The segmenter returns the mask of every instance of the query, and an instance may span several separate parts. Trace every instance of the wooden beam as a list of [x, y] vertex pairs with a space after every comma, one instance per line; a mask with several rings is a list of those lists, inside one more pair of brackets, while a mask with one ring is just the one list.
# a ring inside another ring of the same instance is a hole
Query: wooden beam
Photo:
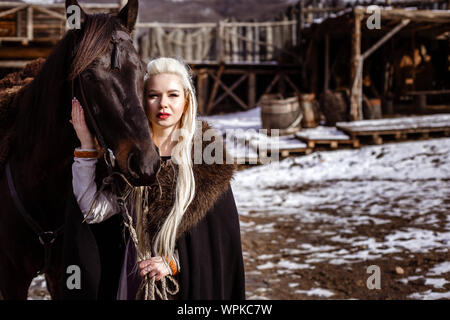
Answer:
[[40, 57], [48, 57], [52, 50], [52, 47], [36, 47], [32, 46], [28, 47], [12, 47], [0, 46], [0, 59], [5, 60], [33, 59]]
[[301, 92], [298, 88], [291, 80], [287, 74], [283, 73], [283, 77], [284, 79], [291, 87], [297, 94], [300, 94]]
[[257, 90], [256, 83], [256, 76], [255, 72], [251, 72], [249, 73], [248, 90], [248, 102], [249, 108], [253, 108], [256, 104], [256, 94]]
[[[213, 87], [208, 104], [206, 110], [206, 114], [209, 114], [212, 109], [215, 98], [215, 97], [217, 94], [218, 89], [219, 85], [219, 79], [220, 79], [225, 68], [224, 64], [220, 65], [217, 75], [217, 77], [213, 77], [215, 80]], [[207, 72], [211, 75], [213, 74], [211, 72]]]
[[[246, 74], [244, 74], [230, 87], [229, 88], [230, 91], [232, 91], [247, 78], [248, 75]], [[222, 101], [228, 94], [229, 93], [225, 92], [214, 102], [213, 107]]]
[[247, 105], [237, 96], [212, 72], [209, 72], [210, 76], [214, 78], [221, 87], [238, 103], [244, 110], [248, 110], [249, 109]]
[[369, 56], [376, 50], [397, 33], [403, 28], [410, 23], [410, 19], [406, 19], [401, 21], [396, 27], [389, 32], [378, 41], [372, 47], [365, 51], [363, 55], [362, 56], [363, 59], [365, 59]]
[[6, 16], [10, 14], [14, 13], [20, 10], [27, 8], [30, 5], [26, 4], [15, 8], [12, 8], [12, 9], [1, 12], [0, 13], [0, 17]]
[[[264, 95], [269, 93], [274, 85], [279, 81], [280, 77], [280, 73], [277, 73], [271, 82], [265, 90], [263, 94]], [[262, 98], [260, 98], [257, 103], [258, 105], [259, 103], [261, 99]]]
[[33, 9], [40, 11], [47, 14], [48, 15], [61, 20], [66, 21], [66, 16], [53, 11], [52, 11], [40, 6], [32, 5]]

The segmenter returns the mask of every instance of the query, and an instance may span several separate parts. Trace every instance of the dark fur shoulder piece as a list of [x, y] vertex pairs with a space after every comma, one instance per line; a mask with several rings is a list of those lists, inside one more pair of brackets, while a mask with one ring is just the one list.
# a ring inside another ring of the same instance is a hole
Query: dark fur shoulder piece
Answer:
[[[226, 191], [236, 169], [236, 165], [232, 164], [225, 164], [226, 156], [225, 144], [222, 144], [224, 160], [222, 164], [207, 164], [202, 161], [202, 164], [193, 164], [193, 171], [195, 182], [195, 195], [193, 200], [186, 211], [183, 217], [177, 232], [177, 239], [184, 233], [192, 229], [206, 214], [214, 205], [218, 198]], [[162, 166], [158, 176], [159, 185], [151, 189], [149, 213], [147, 219], [148, 224], [146, 229], [149, 234], [149, 239], [153, 239], [165, 220], [173, 205], [175, 198], [176, 181], [177, 165], [171, 161], [167, 164]], [[202, 121], [202, 133], [210, 129], [212, 129], [206, 121]], [[213, 137], [212, 141], [202, 141], [202, 152], [214, 139]], [[194, 149], [191, 156], [194, 160]]]

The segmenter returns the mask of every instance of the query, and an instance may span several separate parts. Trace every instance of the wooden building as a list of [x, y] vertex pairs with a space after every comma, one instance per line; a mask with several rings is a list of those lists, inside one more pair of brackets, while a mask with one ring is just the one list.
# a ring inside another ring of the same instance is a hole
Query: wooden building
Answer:
[[[31, 60], [41, 57], [47, 57], [56, 43], [62, 38], [66, 31], [66, 20], [65, 7], [64, 3], [48, 4], [35, 4], [12, 1], [0, 2], [0, 68], [20, 68], [26, 65]], [[119, 2], [107, 4], [97, 3], [87, 3], [82, 5], [84, 10], [89, 13], [102, 12], [118, 12], [119, 6]]]
[[329, 90], [346, 92], [349, 106], [348, 110], [349, 120], [360, 120], [364, 118], [363, 106], [370, 106], [369, 99], [382, 101], [385, 112], [392, 112], [392, 105], [409, 105], [408, 113], [416, 113], [427, 112], [427, 101], [434, 101], [448, 107], [450, 103], [450, 10], [427, 10], [377, 7], [380, 20], [379, 28], [374, 25], [375, 12], [365, 7], [353, 7], [342, 11], [337, 15], [311, 25], [302, 30], [302, 45], [300, 50], [304, 67], [302, 77], [304, 86], [301, 90], [314, 93], [318, 96]]

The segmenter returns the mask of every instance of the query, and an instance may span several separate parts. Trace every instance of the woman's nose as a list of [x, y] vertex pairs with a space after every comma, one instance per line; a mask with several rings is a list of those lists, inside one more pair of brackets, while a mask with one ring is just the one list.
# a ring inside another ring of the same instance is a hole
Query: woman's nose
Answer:
[[167, 98], [164, 94], [161, 98], [160, 103], [161, 108], [168, 107], [169, 103], [169, 101], [168, 96]]

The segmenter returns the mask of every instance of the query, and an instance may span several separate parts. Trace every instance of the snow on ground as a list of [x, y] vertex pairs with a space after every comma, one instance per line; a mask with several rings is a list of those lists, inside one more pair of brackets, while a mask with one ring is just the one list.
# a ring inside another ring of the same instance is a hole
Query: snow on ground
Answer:
[[[421, 277], [409, 279], [420, 282], [429, 289], [404, 296], [413, 299], [432, 299], [449, 298], [450, 285], [450, 219], [448, 214], [450, 210], [450, 137], [437, 139], [386, 144], [377, 146], [366, 146], [360, 149], [316, 152], [309, 155], [284, 159], [278, 163], [255, 167], [238, 172], [232, 184], [233, 191], [241, 218], [245, 222], [241, 226], [244, 239], [262, 232], [256, 221], [261, 218], [265, 225], [272, 223], [270, 240], [275, 246], [281, 242], [290, 247], [292, 254], [273, 255], [267, 259], [253, 261], [249, 252], [249, 265], [255, 265], [259, 272], [270, 270], [284, 274], [294, 270], [306, 268], [310, 270], [318, 269], [317, 264], [323, 264], [340, 266], [380, 260], [389, 257], [400, 265], [405, 257], [435, 252], [443, 262], [437, 264]], [[283, 239], [273, 229], [283, 234], [282, 223], [289, 223], [299, 238], [315, 237], [315, 244], [299, 241]], [[315, 287], [305, 291], [300, 289], [290, 293], [289, 298], [314, 297]], [[411, 287], [413, 282], [406, 279], [398, 282]], [[269, 240], [267, 234], [259, 234]], [[270, 297], [270, 289], [264, 293]], [[333, 297], [322, 294], [322, 298]]]

